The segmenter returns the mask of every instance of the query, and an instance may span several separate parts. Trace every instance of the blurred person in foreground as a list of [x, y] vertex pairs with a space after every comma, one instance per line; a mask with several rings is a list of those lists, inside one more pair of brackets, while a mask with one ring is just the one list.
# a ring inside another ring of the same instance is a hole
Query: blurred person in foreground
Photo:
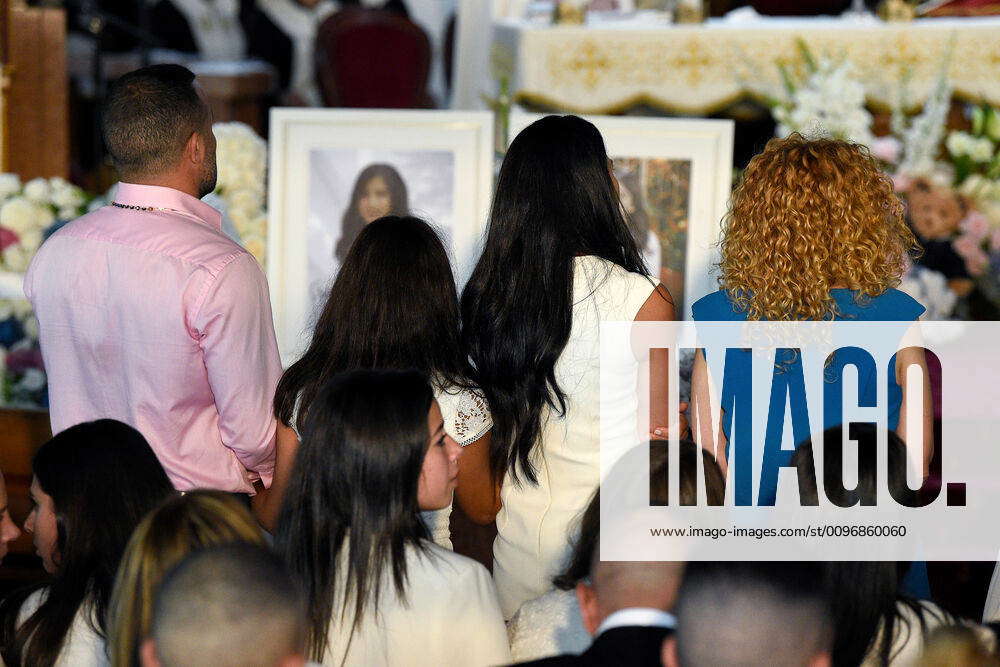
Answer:
[[677, 632], [664, 642], [662, 659], [664, 667], [755, 667], [762, 664], [777, 667], [827, 667], [832, 664], [833, 621], [822, 580], [822, 569], [818, 563], [701, 562], [688, 564], [675, 612], [678, 618]]
[[306, 619], [303, 598], [278, 557], [263, 547], [250, 544], [231, 544], [194, 552], [167, 574], [156, 596], [150, 636], [143, 643], [140, 651], [142, 667], [300, 667], [305, 664]]

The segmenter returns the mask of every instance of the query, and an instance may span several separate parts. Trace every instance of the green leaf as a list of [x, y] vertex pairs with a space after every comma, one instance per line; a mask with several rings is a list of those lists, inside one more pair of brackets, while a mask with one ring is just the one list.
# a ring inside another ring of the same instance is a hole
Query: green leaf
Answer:
[[818, 68], [815, 58], [807, 44], [803, 38], [797, 36], [796, 41], [796, 47], [800, 55], [805, 63], [807, 68], [810, 73], [815, 73]]
[[790, 99], [795, 94], [796, 88], [793, 77], [791, 75], [785, 63], [779, 62], [777, 66], [785, 89]]

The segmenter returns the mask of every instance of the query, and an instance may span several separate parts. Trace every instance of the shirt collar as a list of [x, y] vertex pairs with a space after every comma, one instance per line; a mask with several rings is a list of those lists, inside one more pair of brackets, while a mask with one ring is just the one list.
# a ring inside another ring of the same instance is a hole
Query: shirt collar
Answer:
[[676, 618], [671, 614], [659, 609], [642, 607], [637, 607], [618, 610], [607, 616], [597, 629], [594, 638], [609, 630], [621, 627], [658, 627], [672, 629], [676, 627]]
[[178, 190], [164, 186], [146, 185], [118, 182], [114, 202], [129, 206], [138, 206], [168, 209], [194, 219], [218, 231], [222, 229], [222, 215], [217, 209], [194, 197]]

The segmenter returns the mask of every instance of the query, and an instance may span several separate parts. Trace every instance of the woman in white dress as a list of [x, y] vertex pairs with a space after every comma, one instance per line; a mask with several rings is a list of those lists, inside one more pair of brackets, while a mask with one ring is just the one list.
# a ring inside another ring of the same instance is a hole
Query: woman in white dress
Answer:
[[[492, 422], [483, 396], [469, 382], [468, 364], [460, 345], [458, 299], [448, 256], [437, 234], [425, 221], [412, 217], [385, 216], [364, 226], [348, 252], [317, 321], [309, 347], [302, 357], [286, 370], [278, 384], [274, 404], [279, 423], [301, 431], [318, 390], [337, 373], [359, 369], [416, 369], [430, 376], [448, 436], [463, 447], [474, 443], [487, 447]], [[449, 527], [451, 505], [425, 516], [436, 544], [452, 549]], [[281, 445], [283, 440], [294, 439], [288, 428], [280, 428], [275, 487], [282, 488], [294, 458]]]
[[32, 587], [6, 597], [0, 607], [0, 662], [12, 667], [96, 667], [110, 664], [105, 646], [106, 620], [115, 574], [132, 532], [147, 512], [174, 493], [173, 486], [146, 440], [132, 427], [114, 420], [106, 419], [78, 424], [56, 435], [39, 449], [32, 463], [33, 475], [30, 491], [34, 506], [24, 526], [51, 577], [45, 585]]
[[[552, 589], [551, 581], [569, 549], [570, 524], [585, 506], [599, 483], [601, 386], [599, 334], [601, 321], [675, 320], [673, 303], [665, 288], [651, 278], [625, 219], [603, 140], [594, 125], [574, 116], [550, 116], [533, 123], [514, 139], [501, 168], [484, 250], [462, 296], [463, 337], [493, 417], [492, 448], [470, 447], [466, 453], [457, 498], [472, 518], [484, 523], [496, 514], [498, 534], [494, 544], [494, 574], [505, 617], [510, 618], [520, 604]], [[620, 424], [638, 429], [637, 361], [629, 349], [612, 382], [616, 394], [608, 397]], [[666, 425], [666, 352], [652, 354], [651, 424]], [[502, 480], [500, 504], [495, 497], [495, 483]]]
[[432, 543], [418, 511], [440, 509], [451, 503], [462, 449], [445, 434], [440, 410], [425, 376], [415, 371], [362, 370], [340, 374], [325, 384], [314, 397], [302, 427], [302, 443], [279, 522], [275, 546], [306, 593], [309, 623], [309, 657], [326, 665], [393, 665], [480, 666], [510, 663], [509, 647], [493, 584], [484, 566]]

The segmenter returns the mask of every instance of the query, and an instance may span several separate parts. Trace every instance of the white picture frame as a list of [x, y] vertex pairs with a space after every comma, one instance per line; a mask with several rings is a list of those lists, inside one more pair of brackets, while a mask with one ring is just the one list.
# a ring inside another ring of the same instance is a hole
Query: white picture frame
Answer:
[[[397, 154], [410, 152], [449, 153], [454, 157], [449, 167], [452, 174], [450, 228], [444, 230], [458, 285], [462, 286], [471, 272], [481, 245], [492, 194], [494, 166], [494, 124], [492, 111], [368, 110], [276, 108], [270, 114], [267, 270], [276, 334], [282, 362], [286, 367], [300, 357], [311, 339], [310, 323], [316, 314], [315, 294], [310, 294], [310, 256], [315, 268], [315, 249], [309, 254], [310, 234], [316, 235], [316, 216], [310, 224], [311, 209], [317, 205], [311, 201], [310, 185], [314, 155], [336, 156], [356, 151], [371, 155], [380, 153]], [[420, 202], [410, 201], [410, 211], [421, 216]], [[440, 227], [439, 220], [428, 221]]]
[[[612, 116], [583, 116], [585, 119], [593, 123], [603, 135], [609, 157], [653, 158], [690, 161], [690, 181], [683, 289], [683, 319], [691, 319], [691, 304], [718, 288], [714, 275], [718, 257], [717, 245], [732, 186], [734, 122], [728, 120], [673, 118], [652, 118]], [[509, 135], [511, 142], [521, 130], [546, 115], [529, 113], [516, 108], [511, 114]]]

